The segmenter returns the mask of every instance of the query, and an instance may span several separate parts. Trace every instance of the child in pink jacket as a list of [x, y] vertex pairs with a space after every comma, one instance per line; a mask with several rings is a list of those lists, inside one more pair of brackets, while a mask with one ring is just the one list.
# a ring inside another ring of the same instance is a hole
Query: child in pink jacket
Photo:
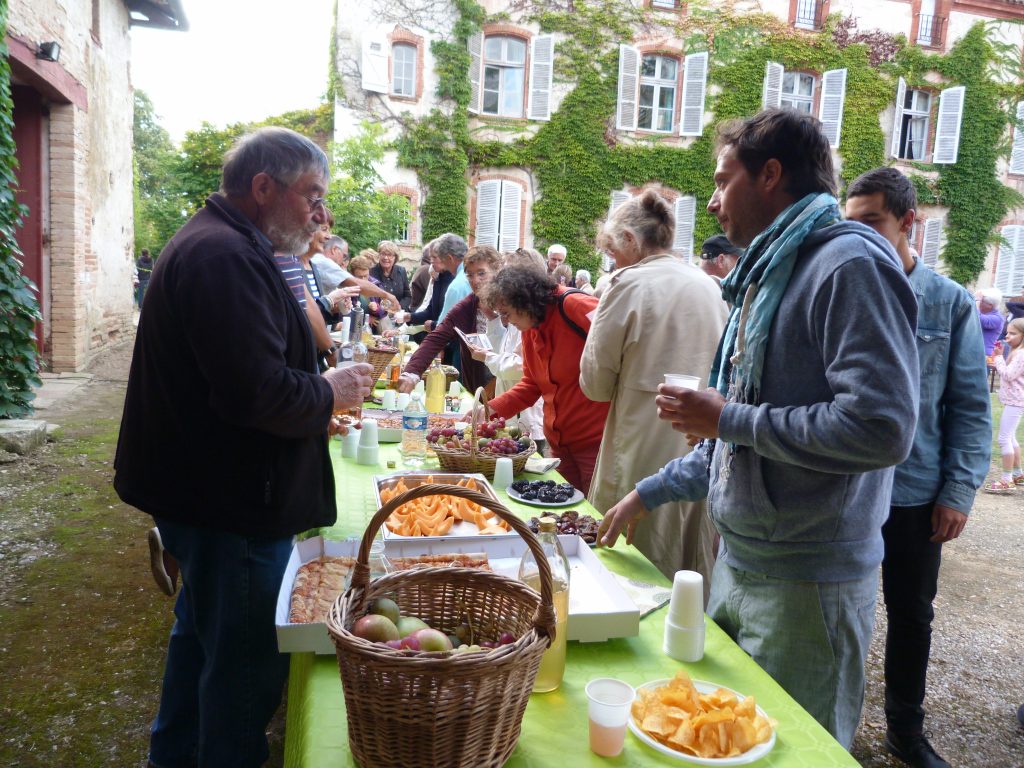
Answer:
[[1016, 437], [1016, 431], [1024, 411], [1024, 350], [1021, 345], [1024, 340], [1024, 318], [1017, 318], [1009, 323], [1006, 333], [1006, 343], [1011, 348], [1006, 360], [998, 352], [994, 357], [994, 365], [1001, 379], [999, 398], [1004, 407], [999, 426], [998, 440], [1002, 457], [1002, 477], [984, 486], [984, 490], [991, 493], [1007, 493], [1015, 491], [1017, 487], [1024, 487], [1024, 473], [1021, 466], [1021, 449]]

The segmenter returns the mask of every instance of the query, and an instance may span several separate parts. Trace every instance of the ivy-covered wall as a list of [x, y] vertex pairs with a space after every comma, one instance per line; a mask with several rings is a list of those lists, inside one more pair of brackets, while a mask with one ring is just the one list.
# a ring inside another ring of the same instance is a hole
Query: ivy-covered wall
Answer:
[[20, 253], [14, 232], [22, 223], [23, 206], [16, 204], [14, 190], [17, 184], [15, 173], [17, 166], [13, 136], [13, 104], [11, 96], [11, 75], [5, 38], [7, 26], [8, 0], [0, 0], [0, 418], [15, 418], [32, 412], [33, 385], [39, 385], [39, 365], [34, 334], [35, 325], [41, 318], [34, 285], [21, 273]]
[[[557, 241], [567, 245], [574, 266], [595, 269], [599, 260], [593, 246], [598, 223], [606, 215], [612, 190], [657, 182], [706, 203], [712, 192], [714, 127], [723, 120], [752, 115], [760, 109], [766, 61], [817, 73], [845, 67], [848, 73], [839, 155], [841, 180], [844, 185], [864, 171], [890, 162], [879, 117], [894, 101], [897, 76], [904, 76], [909, 86], [924, 84], [930, 72], [951, 84], [967, 85], [958, 162], [952, 165], [915, 165], [914, 181], [924, 202], [949, 207], [943, 258], [954, 280], [972, 282], [984, 268], [986, 246], [998, 238], [995, 228], [1020, 198], [998, 181], [996, 162], [1005, 152], [1011, 105], [1021, 96], [1019, 86], [1000, 85], [989, 73], [1018, 54], [994, 44], [985, 25], [977, 25], [946, 55], [929, 54], [907, 45], [904, 38], [879, 32], [858, 33], [851, 20], [833, 16], [820, 33], [799, 32], [764, 14], [751, 15], [692, 1], [683, 17], [640, 9], [618, 0], [578, 0], [567, 8], [555, 3], [519, 3], [514, 20], [557, 35], [556, 79], [575, 85], [555, 113], [532, 134], [508, 142], [475, 140], [470, 130], [467, 40], [486, 21], [508, 20], [507, 12], [488, 20], [475, 0], [453, 0], [459, 18], [452, 40], [430, 45], [438, 65], [440, 106], [408, 128], [397, 143], [399, 163], [416, 171], [425, 190], [422, 213], [424, 241], [446, 231], [463, 232], [467, 229], [467, 171], [473, 167], [523, 167], [531, 170], [540, 194], [533, 207], [532, 229], [538, 248]], [[710, 51], [708, 112], [713, 114], [702, 136], [682, 147], [677, 139], [624, 137], [614, 131], [619, 44], [643, 36], [684, 40], [680, 54]], [[695, 244], [718, 231], [717, 222], [698, 205]]]

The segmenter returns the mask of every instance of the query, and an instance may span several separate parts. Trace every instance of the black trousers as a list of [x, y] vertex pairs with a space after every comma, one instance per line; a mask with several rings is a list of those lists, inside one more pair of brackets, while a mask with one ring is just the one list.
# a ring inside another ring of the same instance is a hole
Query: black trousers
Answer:
[[933, 534], [931, 520], [934, 503], [911, 507], [891, 507], [889, 517], [882, 529], [885, 551], [882, 567], [883, 593], [888, 621], [885, 654], [885, 710], [888, 728], [901, 735], [920, 734], [923, 730], [926, 677], [930, 651], [931, 625], [934, 615], [932, 604], [937, 591], [937, 582], [941, 559], [941, 544], [928, 541]]

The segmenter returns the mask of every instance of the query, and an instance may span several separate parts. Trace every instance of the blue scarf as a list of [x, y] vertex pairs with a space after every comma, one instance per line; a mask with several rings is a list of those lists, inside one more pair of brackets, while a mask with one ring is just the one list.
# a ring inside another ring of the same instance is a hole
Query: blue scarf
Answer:
[[808, 235], [820, 228], [833, 224], [840, 219], [837, 199], [826, 193], [812, 193], [783, 210], [768, 228], [758, 235], [746, 250], [736, 266], [722, 282], [722, 297], [733, 307], [713, 365], [710, 379], [725, 398], [733, 397], [737, 402], [758, 404], [767, 340], [774, 317], [791, 278], [799, 249]]

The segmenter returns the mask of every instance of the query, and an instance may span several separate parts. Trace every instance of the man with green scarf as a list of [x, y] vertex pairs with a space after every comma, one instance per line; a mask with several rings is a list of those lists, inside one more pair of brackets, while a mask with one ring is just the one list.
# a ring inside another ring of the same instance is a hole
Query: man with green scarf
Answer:
[[659, 416], [703, 446], [646, 479], [605, 515], [598, 541], [610, 546], [625, 527], [629, 541], [638, 517], [670, 500], [707, 498], [710, 514], [723, 540], [712, 578], [708, 614], [848, 749], [854, 738], [863, 702], [865, 657], [870, 643], [883, 549], [881, 529], [888, 511], [894, 466], [906, 459], [913, 441], [918, 408], [918, 367], [915, 340], [917, 300], [889, 242], [862, 224], [840, 221], [830, 147], [815, 118], [797, 111], [774, 109], [720, 128], [714, 193], [708, 206], [731, 242], [747, 250], [722, 285], [722, 295], [733, 308], [710, 379], [716, 385], [701, 393], [663, 384], [656, 400]]

